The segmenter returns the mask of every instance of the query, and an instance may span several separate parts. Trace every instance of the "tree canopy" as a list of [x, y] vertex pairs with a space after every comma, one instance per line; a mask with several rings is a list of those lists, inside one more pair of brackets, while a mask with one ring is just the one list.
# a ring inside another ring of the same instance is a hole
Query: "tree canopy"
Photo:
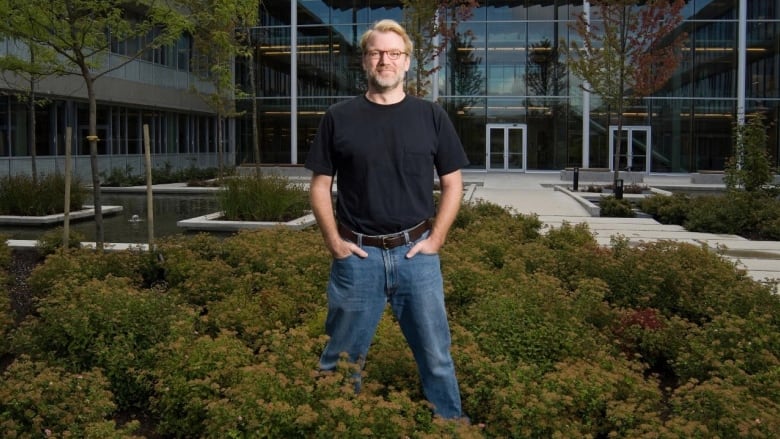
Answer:
[[[0, 0], [0, 10], [5, 11], [0, 21], [0, 36], [27, 46], [36, 53], [36, 64], [17, 57], [15, 68], [21, 71], [35, 71], [39, 74], [50, 73], [83, 77], [89, 104], [89, 127], [87, 139], [90, 145], [90, 151], [96, 230], [96, 244], [101, 249], [103, 244], [103, 227], [101, 203], [99, 170], [97, 158], [97, 98], [94, 87], [95, 81], [145, 53], [176, 41], [187, 27], [185, 17], [175, 5], [162, 0]], [[110, 52], [119, 53], [118, 62], [108, 62]]]

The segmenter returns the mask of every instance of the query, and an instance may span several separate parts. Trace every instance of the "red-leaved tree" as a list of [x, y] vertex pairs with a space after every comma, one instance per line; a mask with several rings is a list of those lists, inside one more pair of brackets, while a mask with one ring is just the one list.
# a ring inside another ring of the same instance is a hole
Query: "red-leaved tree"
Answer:
[[676, 71], [682, 57], [682, 48], [687, 37], [682, 28], [684, 0], [591, 0], [591, 16], [584, 11], [578, 15], [572, 27], [582, 40], [581, 45], [573, 41], [567, 51], [567, 62], [571, 72], [583, 81], [583, 89], [599, 96], [610, 112], [615, 111], [617, 115], [617, 137], [614, 155], [614, 179], [616, 184], [619, 177], [619, 160], [622, 140], [623, 112], [627, 104], [648, 96], [662, 88]]

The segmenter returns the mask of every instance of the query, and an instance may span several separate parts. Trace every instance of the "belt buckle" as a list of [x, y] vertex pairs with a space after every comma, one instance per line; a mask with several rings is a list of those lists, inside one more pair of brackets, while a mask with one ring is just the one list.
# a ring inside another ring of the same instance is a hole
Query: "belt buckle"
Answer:
[[384, 250], [388, 250], [391, 248], [393, 236], [389, 235], [381, 237], [381, 246]]

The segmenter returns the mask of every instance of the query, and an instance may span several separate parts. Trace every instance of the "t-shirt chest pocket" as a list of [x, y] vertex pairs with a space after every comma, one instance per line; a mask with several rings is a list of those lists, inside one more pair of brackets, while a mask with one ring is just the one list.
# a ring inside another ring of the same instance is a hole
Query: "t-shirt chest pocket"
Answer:
[[430, 140], [423, 136], [411, 136], [404, 144], [403, 158], [404, 170], [408, 175], [423, 176], [431, 173], [433, 166], [433, 161], [432, 148], [430, 144]]

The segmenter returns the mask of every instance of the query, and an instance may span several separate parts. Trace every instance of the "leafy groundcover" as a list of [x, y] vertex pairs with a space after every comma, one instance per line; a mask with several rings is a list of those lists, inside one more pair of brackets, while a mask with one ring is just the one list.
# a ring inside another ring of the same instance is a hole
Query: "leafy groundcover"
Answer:
[[[412, 356], [390, 313], [382, 320], [364, 371], [363, 391], [355, 396], [349, 381], [353, 367], [345, 362], [336, 373], [317, 373], [317, 359], [326, 339], [323, 332], [329, 259], [316, 229], [255, 231], [224, 239], [199, 235], [160, 241], [155, 253], [74, 251], [51, 254], [28, 278], [34, 306], [28, 316], [15, 315], [8, 294], [0, 297], [2, 376], [0, 380], [0, 436], [8, 437], [286, 438], [290, 437], [487, 438], [696, 438], [771, 437], [780, 430], [780, 301], [770, 288], [754, 281], [711, 250], [669, 241], [632, 247], [618, 238], [609, 249], [598, 246], [585, 225], [543, 230], [537, 218], [511, 214], [498, 206], [485, 203], [463, 207], [441, 254], [453, 335], [453, 351], [469, 423], [435, 420], [422, 396]], [[0, 265], [9, 267], [8, 249], [3, 248]]]

